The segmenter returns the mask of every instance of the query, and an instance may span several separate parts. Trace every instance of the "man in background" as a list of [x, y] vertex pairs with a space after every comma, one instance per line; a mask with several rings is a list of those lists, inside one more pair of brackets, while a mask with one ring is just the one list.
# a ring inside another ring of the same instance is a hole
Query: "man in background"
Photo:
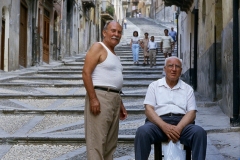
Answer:
[[174, 31], [174, 27], [171, 27], [171, 31], [169, 33], [169, 37], [170, 35], [175, 43], [177, 40], [177, 33], [178, 32]]
[[170, 35], [169, 37], [168, 30], [169, 29], [164, 29], [164, 33], [165, 35], [161, 37], [160, 42], [160, 51], [163, 52], [165, 58], [173, 56], [172, 55], [173, 48], [174, 44], [174, 41]]

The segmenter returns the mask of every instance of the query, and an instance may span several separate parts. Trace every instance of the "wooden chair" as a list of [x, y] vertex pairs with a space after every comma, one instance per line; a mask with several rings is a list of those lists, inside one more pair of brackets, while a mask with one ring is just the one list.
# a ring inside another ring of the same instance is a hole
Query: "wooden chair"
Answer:
[[[164, 157], [162, 154], [162, 142], [158, 142], [160, 143], [155, 143], [154, 146], [154, 160], [162, 160], [162, 157]], [[191, 149], [189, 147], [185, 146], [184, 145], [184, 150], [186, 150], [186, 160], [191, 160]]]

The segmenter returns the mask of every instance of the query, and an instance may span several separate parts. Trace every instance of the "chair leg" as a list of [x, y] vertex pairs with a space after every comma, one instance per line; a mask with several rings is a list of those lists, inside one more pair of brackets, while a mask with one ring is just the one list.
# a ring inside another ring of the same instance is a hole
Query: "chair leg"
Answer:
[[162, 160], [162, 143], [155, 143], [154, 146], [154, 160]]
[[187, 146], [184, 145], [184, 149], [186, 150], [186, 160], [191, 160], [191, 148]]

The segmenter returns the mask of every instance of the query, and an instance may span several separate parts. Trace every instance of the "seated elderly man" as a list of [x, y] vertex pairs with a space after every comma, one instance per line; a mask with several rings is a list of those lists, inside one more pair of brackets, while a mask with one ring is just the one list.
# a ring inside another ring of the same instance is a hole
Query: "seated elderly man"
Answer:
[[135, 150], [135, 160], [147, 160], [149, 156], [151, 149], [151, 144], [158, 142], [165, 142], [171, 140], [174, 142], [180, 141], [180, 143], [190, 147], [192, 151], [192, 160], [205, 160], [206, 154], [207, 138], [207, 134], [205, 130], [201, 127], [194, 124], [194, 121], [196, 116], [197, 108], [195, 100], [194, 92], [191, 86], [190, 86], [178, 78], [181, 76], [182, 66], [182, 61], [178, 58], [173, 56], [165, 59], [165, 64], [164, 69], [166, 73], [166, 76], [158, 80], [151, 83], [148, 88], [144, 102], [145, 108], [145, 113], [147, 118], [144, 125], [139, 127], [136, 132], [135, 140], [134, 144]]

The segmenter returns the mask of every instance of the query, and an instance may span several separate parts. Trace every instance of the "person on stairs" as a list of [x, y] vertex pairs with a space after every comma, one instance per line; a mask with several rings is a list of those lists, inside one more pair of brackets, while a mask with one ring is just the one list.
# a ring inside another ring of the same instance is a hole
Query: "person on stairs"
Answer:
[[143, 65], [145, 66], [145, 65], [149, 64], [148, 59], [149, 59], [148, 44], [149, 40], [147, 31], [145, 34], [144, 32], [144, 37], [140, 42], [141, 48], [143, 49], [144, 59]]
[[163, 52], [165, 58], [172, 56], [172, 52], [174, 48], [173, 49], [174, 45], [174, 41], [170, 35], [169, 37], [168, 30], [169, 29], [164, 29], [164, 36], [161, 37], [160, 42], [160, 51]]
[[157, 49], [157, 44], [154, 40], [154, 36], [151, 36], [150, 40], [148, 44], [148, 48], [150, 61], [150, 68], [152, 68], [153, 64], [155, 67], [156, 63], [156, 59]]
[[137, 64], [138, 66], [139, 62], [139, 50], [140, 38], [138, 36], [138, 31], [134, 31], [133, 33], [133, 37], [131, 38], [130, 45], [131, 49], [132, 47], [133, 60], [134, 64]]

